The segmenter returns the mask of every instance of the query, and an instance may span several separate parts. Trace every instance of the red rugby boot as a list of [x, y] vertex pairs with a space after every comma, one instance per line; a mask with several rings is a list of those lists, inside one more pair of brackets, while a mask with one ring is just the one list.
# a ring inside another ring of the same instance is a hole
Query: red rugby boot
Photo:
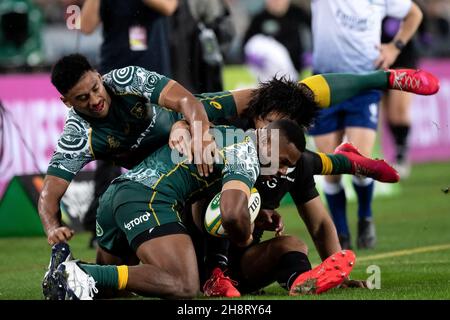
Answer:
[[292, 296], [310, 294], [319, 294], [338, 286], [348, 277], [354, 265], [356, 258], [352, 250], [342, 250], [332, 255], [326, 259], [319, 265], [311, 270], [300, 274], [295, 280], [291, 287], [289, 294]]
[[229, 297], [227, 298], [239, 297], [241, 296], [239, 291], [235, 287], [237, 284], [237, 282], [224, 275], [223, 271], [219, 268], [215, 268], [212, 273], [211, 277], [205, 283], [203, 289], [205, 296], [214, 297]]
[[357, 148], [350, 143], [344, 143], [335, 148], [334, 154], [340, 154], [346, 156], [352, 164], [352, 174], [369, 177], [375, 180], [382, 182], [394, 183], [399, 181], [400, 177], [397, 171], [391, 166], [383, 160], [377, 159], [372, 159], [364, 156], [359, 152]]
[[410, 92], [421, 95], [432, 95], [438, 92], [440, 87], [438, 79], [432, 74], [423, 70], [407, 69], [389, 69], [386, 71], [390, 72], [389, 79], [389, 89], [395, 89], [407, 92]]

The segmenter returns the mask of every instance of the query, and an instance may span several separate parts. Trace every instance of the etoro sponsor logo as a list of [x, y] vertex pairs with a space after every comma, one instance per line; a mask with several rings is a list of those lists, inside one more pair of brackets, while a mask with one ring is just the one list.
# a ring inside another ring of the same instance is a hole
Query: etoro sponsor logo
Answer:
[[148, 221], [151, 215], [149, 212], [144, 212], [146, 213], [132, 220], [127, 223], [124, 223], [124, 227], [128, 230], [130, 230], [134, 227], [144, 222]]

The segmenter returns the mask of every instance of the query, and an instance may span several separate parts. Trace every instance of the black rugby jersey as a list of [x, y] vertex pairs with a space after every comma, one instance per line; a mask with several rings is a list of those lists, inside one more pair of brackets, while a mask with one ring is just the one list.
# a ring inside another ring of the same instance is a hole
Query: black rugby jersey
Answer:
[[[315, 186], [314, 174], [321, 174], [321, 168], [315, 168], [315, 164], [312, 151], [306, 150], [302, 155], [297, 164], [296, 169], [286, 176], [259, 176], [255, 184], [255, 188], [260, 192], [262, 202], [261, 209], [274, 209], [278, 208], [283, 197], [289, 192], [296, 204], [303, 204], [318, 196], [319, 194]], [[254, 124], [250, 119], [234, 118], [229, 118], [229, 121], [226, 121], [227, 124], [246, 130], [254, 128]]]
[[284, 176], [260, 176], [256, 182], [255, 187], [259, 192], [261, 196], [263, 209], [274, 209], [278, 208], [283, 197], [289, 192], [294, 200], [296, 204], [303, 204], [318, 196], [319, 194], [315, 186], [314, 175], [315, 169], [311, 150], [306, 150], [302, 155], [294, 171]]

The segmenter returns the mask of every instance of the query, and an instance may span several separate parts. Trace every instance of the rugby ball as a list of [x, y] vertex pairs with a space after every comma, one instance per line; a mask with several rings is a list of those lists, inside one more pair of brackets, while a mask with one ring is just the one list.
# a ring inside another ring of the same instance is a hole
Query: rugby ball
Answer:
[[[219, 192], [210, 202], [206, 210], [204, 222], [204, 226], [208, 233], [214, 236], [219, 237], [226, 237], [227, 235], [222, 225], [222, 222], [220, 210], [220, 203], [221, 193]], [[252, 224], [254, 222], [260, 210], [261, 204], [261, 198], [259, 193], [256, 188], [252, 188], [248, 207], [250, 215], [250, 220]]]

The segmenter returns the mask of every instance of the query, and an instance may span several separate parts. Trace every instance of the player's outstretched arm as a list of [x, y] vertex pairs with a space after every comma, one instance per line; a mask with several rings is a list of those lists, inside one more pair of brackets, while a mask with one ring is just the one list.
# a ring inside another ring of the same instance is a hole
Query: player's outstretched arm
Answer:
[[379, 49], [380, 51], [380, 55], [374, 63], [375, 67], [382, 69], [389, 68], [396, 60], [404, 46], [407, 44], [416, 32], [423, 18], [423, 14], [418, 5], [413, 2], [409, 11], [403, 20], [397, 33], [391, 42], [381, 45]]
[[96, 28], [100, 25], [101, 21], [100, 14], [100, 6], [101, 0], [86, 0], [83, 5], [81, 12], [80, 23], [80, 31], [85, 34], [90, 34], [94, 32]]
[[237, 180], [232, 180], [227, 182], [223, 185], [220, 203], [220, 209], [222, 216], [222, 224], [228, 235], [231, 241], [239, 246], [247, 246], [252, 242], [250, 214], [248, 208], [248, 200], [250, 196], [250, 188], [244, 183]]
[[300, 216], [306, 225], [317, 250], [322, 260], [324, 260], [332, 254], [341, 250], [341, 248], [335, 227], [333, 222], [319, 196], [318, 196], [305, 203], [299, 203], [294, 199]]
[[68, 241], [74, 235], [74, 231], [66, 227], [61, 225], [60, 201], [69, 186], [69, 182], [61, 178], [55, 176], [47, 175], [44, 180], [44, 184], [38, 202], [38, 209], [40, 218], [47, 236], [48, 243], [52, 245], [56, 243]]
[[208, 176], [211, 171], [212, 173], [214, 156], [216, 151], [215, 143], [208, 130], [210, 125], [207, 114], [202, 103], [197, 99], [186, 89], [175, 81], [171, 79], [160, 93], [158, 104], [162, 106], [183, 114], [190, 127], [190, 131], [192, 138], [192, 142], [193, 155], [188, 155], [189, 160], [194, 159], [195, 164], [204, 164], [198, 166], [200, 175]]

